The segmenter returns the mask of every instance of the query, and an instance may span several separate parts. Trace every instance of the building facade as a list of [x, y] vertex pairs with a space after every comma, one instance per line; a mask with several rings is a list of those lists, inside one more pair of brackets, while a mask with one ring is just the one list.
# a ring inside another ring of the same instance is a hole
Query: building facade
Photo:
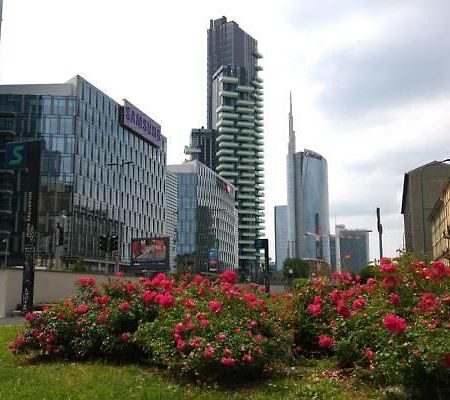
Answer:
[[185, 147], [185, 154], [190, 155], [191, 160], [196, 160], [207, 166], [209, 168], [215, 170], [217, 160], [215, 156], [217, 151], [216, 146], [217, 131], [214, 129], [204, 129], [203, 127], [199, 129], [192, 129], [191, 132], [190, 146]]
[[450, 176], [450, 166], [440, 162], [435, 161], [419, 167], [406, 173], [404, 177], [403, 192], [401, 211], [404, 217], [405, 246], [405, 250], [413, 254], [414, 257], [419, 260], [431, 260], [433, 244], [432, 245], [431, 231], [430, 214], [442, 192], [444, 186]]
[[258, 62], [262, 56], [258, 50], [257, 41], [244, 31], [233, 21], [228, 22], [225, 16], [216, 20], [211, 20], [208, 32], [207, 77], [207, 126], [217, 130], [216, 147], [216, 160], [214, 167], [219, 175], [231, 182], [236, 188], [236, 207], [238, 211], [239, 249], [239, 266], [244, 273], [252, 274], [259, 270], [260, 254], [254, 249], [254, 239], [264, 236], [264, 192], [263, 141], [263, 80], [258, 74], [262, 69]]
[[283, 264], [286, 258], [288, 258], [288, 249], [287, 226], [287, 206], [274, 206], [275, 226], [275, 247], [276, 267], [277, 271], [283, 271]]
[[331, 261], [332, 266], [331, 270], [334, 272], [349, 272], [356, 275], [361, 271], [361, 269], [367, 266], [369, 262], [369, 236], [370, 230], [362, 229], [346, 229], [344, 225], [335, 225], [335, 234], [332, 239], [335, 258], [336, 259]]
[[254, 239], [264, 236], [264, 185], [263, 134], [261, 78], [255, 77], [249, 82], [247, 73], [244, 68], [232, 66], [222, 66], [214, 76], [212, 105], [218, 111], [213, 117], [213, 123], [219, 133], [216, 140], [218, 160], [216, 170], [220, 176], [229, 181], [236, 187], [236, 207], [238, 211], [239, 249], [239, 264], [241, 269], [249, 273], [257, 269], [259, 261], [259, 255], [254, 247]]
[[178, 186], [177, 175], [167, 170], [166, 172], [165, 187], [165, 236], [169, 237], [170, 255], [170, 267], [171, 271], [175, 271], [176, 267], [176, 251], [177, 233], [178, 211]]
[[256, 60], [261, 57], [257, 49], [257, 41], [239, 27], [237, 23], [233, 21], [227, 21], [226, 16], [215, 20], [210, 20], [210, 26], [207, 32], [207, 128], [215, 128], [213, 120], [216, 110], [212, 103], [213, 95], [212, 88], [213, 76], [221, 66], [227, 65], [231, 65], [243, 67], [247, 73], [248, 81], [251, 82], [253, 78], [257, 76], [257, 71], [262, 70], [261, 66], [257, 64]]
[[448, 266], [450, 263], [450, 180], [447, 180], [442, 192], [430, 214], [429, 221], [431, 225], [431, 236], [433, 260], [444, 260]]
[[[164, 198], [166, 155], [166, 138], [161, 134], [159, 125], [125, 100], [122, 106], [81, 77], [77, 76], [63, 84], [37, 85], [5, 85], [0, 87], [0, 111], [13, 114], [6, 121], [8, 126], [13, 126], [13, 136], [8, 127], [2, 126], [3, 149], [6, 142], [36, 139], [41, 143], [38, 226], [36, 234], [36, 254], [41, 265], [59, 268], [80, 259], [93, 268], [100, 265], [105, 258], [105, 253], [99, 250], [99, 236], [103, 234], [116, 234], [119, 239], [118, 255], [123, 266], [129, 265], [131, 239], [164, 235]], [[14, 191], [12, 202], [3, 204], [0, 231], [8, 233], [11, 264], [16, 265], [23, 263], [23, 226], [20, 215], [27, 211], [23, 199], [23, 190], [20, 186]], [[27, 175], [26, 171], [15, 172], [0, 170], [5, 176], [13, 175], [12, 181], [15, 185]], [[0, 192], [10, 184], [2, 179], [0, 183]]]
[[[169, 165], [167, 170], [177, 176], [178, 192], [177, 268], [181, 270], [189, 270], [193, 272], [209, 271], [213, 268], [222, 270], [229, 269], [236, 269], [238, 265], [238, 258], [236, 229], [235, 196], [235, 187], [200, 162], [194, 160], [186, 162], [180, 165]], [[210, 259], [217, 259], [217, 263], [212, 264]], [[210, 252], [214, 253], [212, 257]]]

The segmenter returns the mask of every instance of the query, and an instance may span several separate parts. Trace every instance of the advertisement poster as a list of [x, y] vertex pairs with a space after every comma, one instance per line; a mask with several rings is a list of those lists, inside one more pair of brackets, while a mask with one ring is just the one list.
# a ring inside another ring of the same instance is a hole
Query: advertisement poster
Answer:
[[131, 258], [133, 270], [138, 271], [143, 270], [159, 272], [163, 272], [169, 269], [169, 237], [156, 237], [154, 238], [138, 238], [132, 239], [131, 246]]

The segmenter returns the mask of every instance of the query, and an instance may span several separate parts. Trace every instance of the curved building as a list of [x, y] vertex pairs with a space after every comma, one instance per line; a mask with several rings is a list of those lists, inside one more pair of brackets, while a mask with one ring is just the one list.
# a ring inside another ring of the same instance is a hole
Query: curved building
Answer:
[[295, 133], [293, 129], [292, 106], [291, 102], [289, 117], [289, 150], [287, 158], [287, 209], [288, 231], [288, 256], [293, 257], [322, 259], [330, 263], [330, 242], [328, 182], [328, 169], [326, 159], [318, 153], [306, 149], [302, 152], [295, 152]]

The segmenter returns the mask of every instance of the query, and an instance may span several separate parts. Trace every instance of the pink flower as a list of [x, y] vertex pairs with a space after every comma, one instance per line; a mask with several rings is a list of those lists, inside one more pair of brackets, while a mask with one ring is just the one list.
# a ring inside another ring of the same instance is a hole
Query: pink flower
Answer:
[[227, 340], [227, 335], [222, 333], [223, 334], [218, 334], [216, 337], [217, 340], [221, 342], [223, 342]]
[[230, 349], [226, 348], [224, 348], [222, 353], [224, 357], [229, 358], [231, 357], [232, 353], [232, 351]]
[[177, 350], [181, 352], [185, 349], [186, 345], [185, 341], [181, 339], [179, 339], [176, 344]]
[[370, 361], [372, 360], [374, 355], [372, 350], [370, 348], [366, 348], [365, 351], [365, 357]]
[[365, 299], [361, 297], [353, 301], [352, 306], [353, 311], [357, 311], [365, 307], [366, 303]]
[[322, 311], [321, 304], [319, 303], [313, 303], [309, 305], [308, 306], [308, 310], [312, 315], [316, 317], [321, 315]]
[[119, 309], [123, 312], [128, 312], [130, 307], [128, 302], [124, 302], [119, 305]]
[[395, 292], [391, 292], [389, 296], [389, 300], [392, 305], [396, 305], [400, 303], [400, 296]]
[[222, 303], [218, 301], [213, 301], [209, 302], [209, 308], [212, 313], [219, 313], [222, 309]]
[[159, 305], [164, 308], [169, 308], [174, 304], [174, 300], [172, 296], [168, 293], [162, 295], [159, 300]]
[[129, 332], [124, 332], [123, 334], [122, 332], [121, 339], [124, 341], [128, 341], [132, 338], [132, 334]]
[[206, 328], [207, 324], [208, 326], [208, 320], [204, 319], [201, 319], [200, 322], [201, 329], [202, 327], [203, 329]]
[[156, 291], [145, 290], [142, 295], [143, 300], [145, 305], [149, 305], [154, 298], [156, 297], [157, 293]]
[[330, 337], [326, 335], [320, 335], [319, 338], [319, 346], [323, 348], [329, 348], [333, 346], [334, 344], [334, 340]]
[[27, 312], [25, 316], [26, 321], [33, 321], [35, 319], [36, 315], [36, 313], [34, 312]]
[[376, 279], [375, 279], [371, 277], [367, 279], [367, 285], [372, 285], [376, 283]]
[[76, 283], [78, 286], [87, 288], [88, 287], [92, 287], [94, 286], [96, 281], [95, 280], [94, 278], [86, 277], [80, 277], [76, 282]]
[[75, 309], [75, 311], [76, 313], [82, 315], [80, 314], [84, 314], [88, 312], [89, 310], [89, 306], [85, 305], [81, 305], [79, 306]]
[[116, 271], [115, 276], [119, 278], [123, 278], [125, 276], [124, 272], [117, 272]]
[[195, 308], [196, 303], [195, 300], [191, 299], [186, 299], [184, 302], [185, 307], [189, 309], [191, 309]]
[[424, 312], [431, 312], [439, 308], [439, 302], [437, 296], [432, 293], [425, 293], [421, 296], [421, 300], [419, 304], [419, 309]]
[[215, 348], [211, 346], [206, 346], [204, 350], [204, 357], [205, 359], [209, 359], [214, 355], [215, 349]]
[[392, 264], [388, 263], [390, 264], [384, 264], [380, 265], [380, 271], [384, 273], [394, 273], [396, 271], [396, 267]]
[[402, 318], [392, 314], [387, 314], [387, 315], [384, 319], [383, 324], [386, 329], [392, 333], [397, 334], [403, 333], [406, 329], [406, 320]]
[[232, 284], [237, 282], [237, 277], [236, 273], [232, 270], [229, 270], [225, 271], [221, 274], [218, 276], [226, 282]]
[[338, 314], [343, 317], [346, 318], [350, 317], [351, 314], [346, 305], [341, 299], [336, 306], [337, 312]]
[[253, 358], [251, 354], [244, 354], [242, 358], [242, 360], [244, 363], [251, 364], [253, 362]]
[[399, 281], [398, 277], [394, 276], [388, 276], [383, 279], [383, 281], [384, 287], [387, 289], [391, 289], [395, 287], [399, 282]]
[[233, 367], [235, 363], [235, 359], [231, 358], [228, 358], [224, 357], [221, 359], [221, 363], [225, 365], [225, 366], [232, 367]]

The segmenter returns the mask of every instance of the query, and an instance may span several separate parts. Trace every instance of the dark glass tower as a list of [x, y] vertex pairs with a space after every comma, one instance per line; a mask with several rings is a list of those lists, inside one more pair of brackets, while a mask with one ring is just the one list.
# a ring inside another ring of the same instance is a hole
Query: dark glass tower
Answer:
[[224, 65], [231, 65], [244, 67], [248, 76], [246, 81], [251, 82], [256, 75], [256, 71], [263, 69], [257, 65], [256, 60], [260, 56], [257, 50], [257, 41], [239, 27], [237, 23], [233, 21], [227, 22], [227, 17], [223, 17], [216, 20], [210, 20], [210, 27], [207, 34], [207, 128], [215, 128], [212, 124], [213, 114], [216, 111], [212, 109], [212, 86], [213, 76], [220, 67]]

